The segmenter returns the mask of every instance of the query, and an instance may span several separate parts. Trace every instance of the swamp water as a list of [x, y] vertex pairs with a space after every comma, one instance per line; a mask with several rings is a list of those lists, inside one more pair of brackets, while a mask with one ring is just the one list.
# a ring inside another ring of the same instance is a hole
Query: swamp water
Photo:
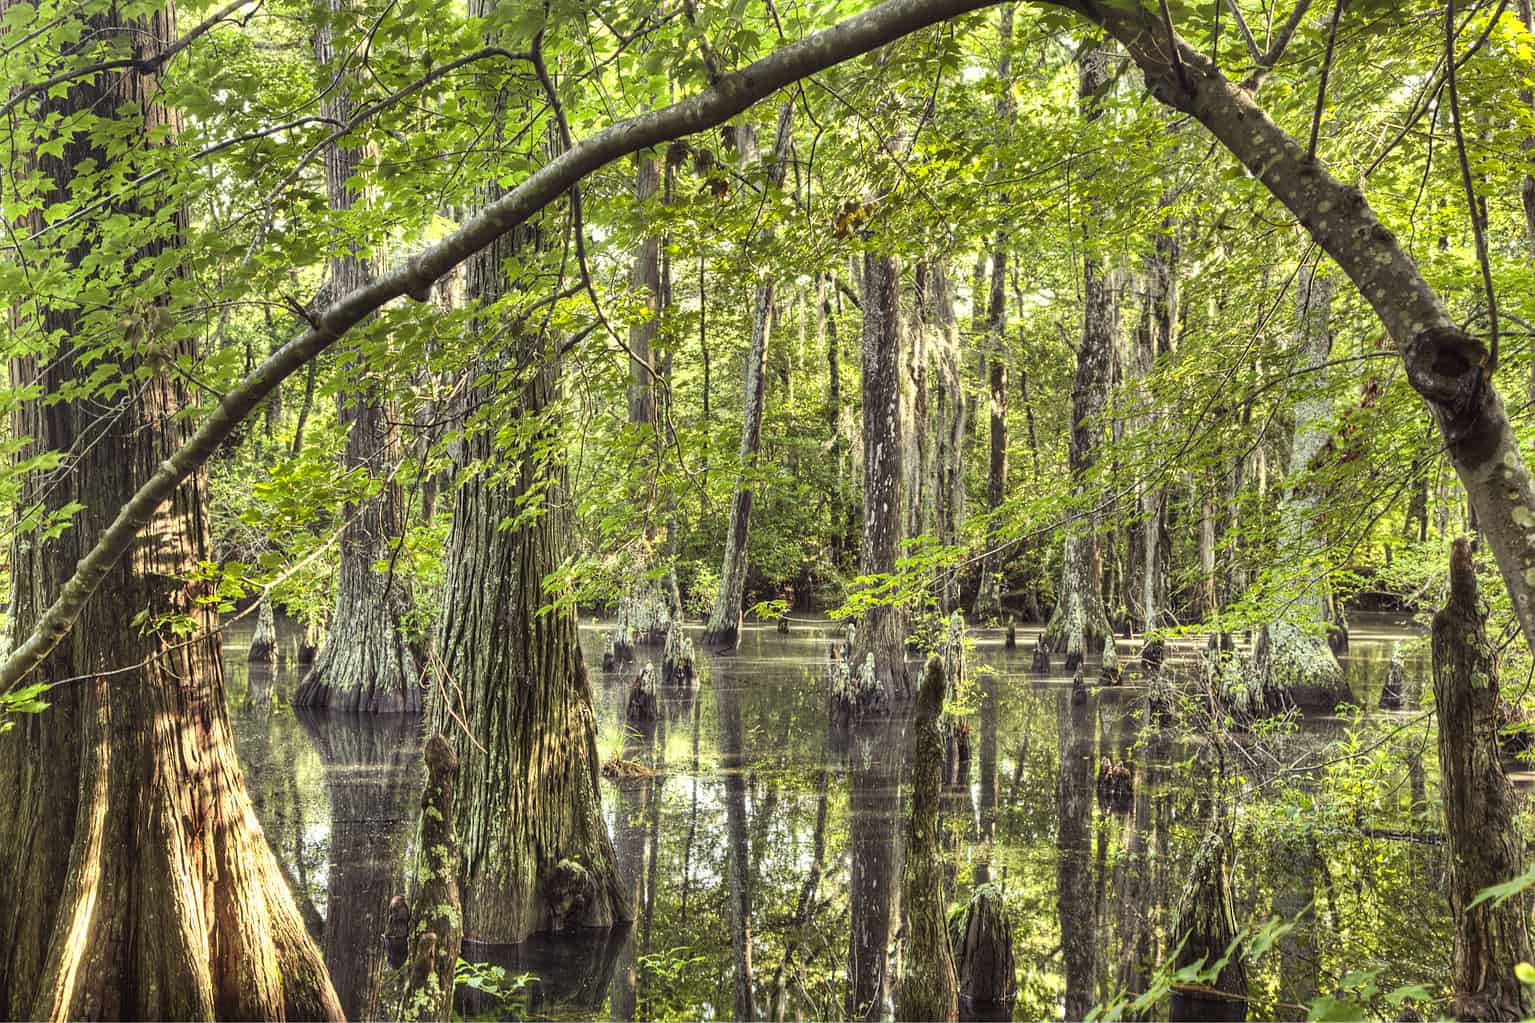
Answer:
[[[827, 728], [823, 658], [832, 629], [803, 625], [782, 636], [770, 627], [746, 629], [737, 656], [701, 658], [702, 685], [692, 697], [663, 687], [660, 719], [640, 732], [624, 725], [627, 684], [639, 665], [608, 675], [592, 668], [602, 760], [638, 761], [655, 773], [600, 783], [624, 884], [634, 893], [637, 920], [629, 929], [494, 948], [466, 946], [464, 959], [502, 965], [500, 981], [488, 972], [460, 1000], [466, 1016], [612, 1019], [735, 1018], [750, 1004], [757, 1019], [843, 1018], [889, 999], [882, 976], [899, 971], [901, 859], [909, 729], [897, 720], [838, 735]], [[1007, 652], [998, 632], [972, 631], [968, 777], [945, 787], [943, 831], [955, 907], [984, 883], [1001, 892], [1013, 937], [1019, 989], [1012, 1019], [1077, 1018], [1137, 980], [1138, 964], [1162, 959], [1187, 864], [1209, 821], [1216, 758], [1210, 745], [1179, 730], [1146, 731], [1137, 662], [1127, 661], [1127, 683], [1071, 704], [1069, 677], [1029, 672], [1032, 630]], [[1251, 968], [1251, 1018], [1305, 1018], [1298, 1004], [1335, 990], [1348, 971], [1379, 970], [1371, 982], [1383, 990], [1420, 981], [1436, 991], [1448, 975], [1449, 924], [1435, 802], [1436, 752], [1412, 710], [1392, 714], [1371, 710], [1362, 719], [1310, 718], [1283, 734], [1227, 747], [1225, 805], [1236, 821], [1235, 903], [1239, 926], [1278, 916], [1301, 921]], [[245, 631], [227, 640], [231, 711], [241, 760], [266, 834], [324, 954], [349, 1018], [395, 1017], [385, 934], [390, 897], [405, 892], [404, 866], [419, 804], [422, 742], [415, 719], [296, 712], [289, 707], [296, 671], [247, 671]], [[1427, 683], [1423, 643], [1399, 621], [1356, 619], [1345, 673], [1357, 703], [1375, 708], [1393, 643], [1406, 649], [1410, 692]], [[1100, 768], [1133, 763], [1133, 790], [1099, 790]], [[602, 632], [582, 627], [587, 665], [600, 666]], [[1170, 667], [1193, 671], [1195, 648], [1177, 647]], [[1009, 1010], [971, 1008], [971, 1013], [1006, 1019]], [[296, 638], [282, 635], [290, 664]]]

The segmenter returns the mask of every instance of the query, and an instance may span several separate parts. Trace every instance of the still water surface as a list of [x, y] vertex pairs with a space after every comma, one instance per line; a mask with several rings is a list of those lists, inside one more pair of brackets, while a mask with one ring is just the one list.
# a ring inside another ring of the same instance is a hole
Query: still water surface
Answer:
[[[625, 726], [626, 681], [636, 670], [593, 675], [602, 759], [638, 761], [655, 773], [601, 785], [622, 876], [638, 906], [635, 926], [616, 933], [464, 951], [466, 957], [532, 976], [509, 1004], [474, 998], [460, 1007], [472, 1015], [605, 1019], [732, 1018], [738, 1014], [737, 976], [750, 973], [752, 1009], [759, 1019], [841, 1018], [889, 998], [880, 977], [898, 969], [899, 934], [887, 968], [881, 938], [898, 930], [907, 730], [897, 721], [838, 735], [827, 728], [823, 657], [832, 630], [803, 624], [785, 637], [770, 628], [747, 628], [737, 656], [704, 658], [697, 696], [665, 692], [659, 721], [641, 732]], [[1029, 672], [1030, 632], [1009, 652], [997, 633], [975, 632], [972, 668], [968, 770], [944, 789], [944, 832], [956, 905], [983, 883], [998, 886], [1009, 913], [1020, 992], [1010, 1009], [971, 1007], [970, 1014], [1029, 1019], [1075, 1018], [1144, 975], [1146, 962], [1164, 955], [1172, 911], [1215, 800], [1213, 749], [1181, 731], [1144, 729], [1144, 693], [1136, 684], [1093, 690], [1084, 705], [1071, 705], [1069, 677]], [[1294, 1006], [1336, 987], [1347, 970], [1376, 969], [1382, 989], [1413, 981], [1438, 989], [1448, 972], [1449, 936], [1435, 798], [1436, 756], [1412, 710], [1392, 714], [1370, 710], [1362, 720], [1311, 718], [1285, 735], [1227, 750], [1225, 772], [1243, 779], [1225, 798], [1237, 821], [1234, 890], [1239, 924], [1279, 917], [1301, 921], [1252, 972], [1252, 1018], [1304, 1018]], [[419, 799], [421, 738], [414, 719], [293, 712], [294, 670], [248, 673], [244, 632], [226, 642], [231, 706], [239, 751], [262, 822], [352, 1018], [395, 1016], [384, 937], [388, 900], [405, 892], [404, 869]], [[1358, 704], [1374, 709], [1393, 644], [1402, 644], [1412, 682], [1426, 684], [1422, 642], [1400, 621], [1356, 620], [1345, 672]], [[1099, 797], [1098, 772], [1111, 764], [1133, 765], [1133, 796]], [[588, 665], [600, 665], [601, 632], [581, 628]], [[1193, 647], [1175, 650], [1174, 665], [1191, 668]]]

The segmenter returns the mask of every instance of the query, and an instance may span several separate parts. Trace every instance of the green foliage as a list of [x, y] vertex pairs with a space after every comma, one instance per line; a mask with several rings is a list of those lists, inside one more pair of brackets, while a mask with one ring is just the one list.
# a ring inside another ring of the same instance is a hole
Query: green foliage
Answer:
[[491, 1008], [483, 1018], [515, 1020], [529, 1019], [528, 1000], [530, 989], [537, 977], [530, 973], [510, 973], [504, 967], [487, 963], [470, 963], [461, 958], [455, 962], [454, 982], [456, 987], [467, 988], [486, 996]]

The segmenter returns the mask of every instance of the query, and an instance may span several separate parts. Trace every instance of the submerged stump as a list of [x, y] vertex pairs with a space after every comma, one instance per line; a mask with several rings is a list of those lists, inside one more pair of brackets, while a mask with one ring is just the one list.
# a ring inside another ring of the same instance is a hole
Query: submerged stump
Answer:
[[961, 914], [954, 918], [951, 933], [957, 972], [960, 998], [967, 1018], [1011, 1019], [1010, 1009], [1017, 996], [1016, 968], [1010, 926], [1000, 893], [995, 886], [987, 884], [979, 887]]
[[278, 659], [277, 637], [275, 626], [275, 617], [269, 596], [263, 593], [258, 606], [256, 628], [251, 641], [247, 657], [248, 663], [274, 667]]
[[1452, 982], [1454, 1014], [1460, 1019], [1515, 1020], [1530, 1017], [1535, 1001], [1514, 973], [1517, 964], [1531, 960], [1531, 945], [1526, 926], [1526, 899], [1519, 895], [1498, 905], [1491, 900], [1472, 905], [1481, 889], [1516, 878], [1524, 869], [1522, 842], [1514, 822], [1519, 800], [1502, 767], [1499, 743], [1499, 690], [1496, 657], [1486, 635], [1470, 544], [1463, 538], [1456, 540], [1451, 552], [1449, 601], [1432, 622], [1433, 685], [1439, 721], [1438, 750], [1448, 846], [1449, 900], [1455, 926]]
[[632, 722], [652, 722], [658, 718], [658, 704], [655, 667], [652, 663], [646, 663], [641, 671], [631, 683], [626, 711], [626, 719]]
[[1237, 1021], [1246, 1020], [1248, 981], [1240, 947], [1233, 947], [1237, 932], [1230, 879], [1231, 842], [1225, 823], [1216, 820], [1195, 855], [1176, 910], [1170, 941], [1177, 953], [1173, 968], [1180, 970], [1201, 961], [1207, 969], [1226, 959], [1214, 977], [1205, 985], [1173, 987], [1169, 1017], [1175, 1021]]

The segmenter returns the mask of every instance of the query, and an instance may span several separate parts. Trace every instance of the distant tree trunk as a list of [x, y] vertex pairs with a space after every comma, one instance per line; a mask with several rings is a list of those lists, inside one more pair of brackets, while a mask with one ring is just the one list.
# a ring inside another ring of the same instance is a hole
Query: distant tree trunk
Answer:
[[902, 467], [905, 531], [907, 537], [931, 536], [936, 526], [935, 489], [936, 445], [930, 409], [930, 364], [929, 345], [932, 333], [928, 326], [929, 313], [925, 306], [925, 284], [929, 269], [925, 263], [919, 261], [914, 268], [913, 304], [916, 315], [904, 334], [901, 410], [902, 418], [901, 429], [903, 463]]
[[[753, 481], [760, 445], [766, 394], [766, 372], [768, 345], [775, 321], [775, 280], [770, 276], [757, 282], [750, 347], [743, 363], [743, 416], [738, 470], [717, 596], [703, 639], [706, 646], [733, 649], [738, 641], [747, 564], [747, 553], [753, 496]], [[769, 187], [780, 188], [784, 182], [792, 140], [793, 104], [787, 101], [781, 108], [768, 175]], [[737, 130], [743, 164], [756, 162], [756, 146], [750, 126], [743, 126]], [[774, 232], [766, 229], [759, 233], [758, 243], [770, 248]]]
[[[103, 579], [101, 598], [85, 603], [72, 633], [37, 667], [35, 681], [61, 683], [46, 693], [47, 710], [19, 717], [0, 745], [0, 1012], [9, 1019], [340, 1019], [342, 1008], [256, 818], [231, 738], [218, 633], [208, 582], [196, 581], [200, 566], [212, 561], [205, 472], [197, 471], [178, 487]], [[136, 491], [191, 435], [195, 421], [182, 413], [198, 402], [178, 373], [155, 369], [142, 348], [163, 342], [170, 358], [196, 363], [192, 343], [163, 336], [175, 320], [165, 298], [180, 275], [155, 264], [154, 257], [181, 244], [183, 213], [124, 202], [113, 208], [139, 236], [140, 248], [110, 266], [110, 290], [142, 303], [122, 347], [88, 359], [40, 353], [14, 357], [10, 379], [35, 381], [38, 390], [15, 408], [10, 435], [27, 441], [18, 457], [75, 450], [64, 466], [23, 477], [16, 507], [54, 514], [77, 501], [81, 508], [58, 537], [17, 534], [11, 554], [8, 623], [12, 640], [29, 635], [92, 545]], [[124, 41], [117, 55], [138, 57], [134, 68], [80, 77], [35, 99], [38, 132], [58, 133], [62, 151], [8, 149], [7, 173], [40, 181], [36, 210], [13, 225], [21, 236], [42, 230], [41, 211], [55, 203], [79, 203], [84, 166], [137, 174], [136, 153], [179, 129], [175, 114], [155, 101], [160, 85], [155, 56], [177, 39], [175, 4], [167, 3], [131, 20], [115, 5], [63, 16], [89, 37]], [[53, 334], [62, 353], [101, 337], [72, 304], [50, 305], [52, 295], [38, 292], [34, 306], [13, 308], [7, 320], [17, 353]], [[129, 386], [107, 398], [97, 392], [91, 375], [110, 361]], [[83, 249], [61, 258], [73, 284], [84, 284]], [[98, 148], [108, 132], [128, 155]], [[91, 117], [104, 120], [93, 130], [71, 130]], [[192, 629], [173, 634], [166, 618]]]
[[277, 635], [275, 625], [275, 616], [269, 593], [263, 593], [258, 603], [256, 627], [251, 640], [247, 656], [248, 663], [271, 669], [278, 660]]
[[[1111, 271], [1106, 271], [1092, 247], [1091, 216], [1084, 219], [1085, 251], [1083, 266], [1083, 329], [1072, 393], [1072, 425], [1069, 453], [1074, 498], [1080, 503], [1086, 494], [1086, 478], [1099, 457], [1098, 420], [1106, 406], [1118, 325], [1118, 318]], [[1047, 651], [1064, 651], [1067, 671], [1074, 671], [1091, 648], [1112, 652], [1113, 646], [1102, 642], [1112, 635], [1102, 597], [1096, 514], [1079, 508], [1072, 512], [1064, 532], [1063, 566], [1055, 609], [1041, 640]], [[1081, 56], [1079, 95], [1085, 119], [1090, 122], [1102, 115], [1097, 100], [1107, 84], [1107, 53], [1100, 44], [1086, 47]]]
[[[863, 317], [864, 538], [860, 570], [867, 576], [894, 572], [904, 532], [900, 390], [902, 323], [900, 307], [899, 267], [896, 258], [869, 252], [865, 255]], [[876, 679], [888, 700], [910, 691], [904, 655], [906, 620], [904, 607], [884, 604], [869, 608], [858, 627], [855, 663], [862, 664], [867, 653], [874, 656]]]
[[[938, 542], [945, 545], [958, 544], [965, 513], [964, 465], [963, 456], [966, 425], [959, 330], [953, 304], [947, 260], [939, 258], [919, 267], [919, 287], [922, 293], [923, 329], [928, 335], [926, 347], [934, 372], [931, 428], [936, 440], [930, 473], [930, 503], [934, 506], [933, 523]], [[956, 573], [947, 571], [940, 586], [939, 600], [944, 612], [951, 612], [959, 605], [958, 580]]]
[[[1175, 350], [1179, 299], [1178, 277], [1179, 241], [1177, 220], [1170, 215], [1165, 217], [1151, 252], [1146, 257], [1144, 275], [1146, 294], [1137, 338], [1135, 372], [1143, 381], [1154, 369], [1157, 358], [1171, 354]], [[1128, 606], [1138, 613], [1140, 627], [1147, 632], [1161, 629], [1169, 623], [1170, 539], [1167, 535], [1168, 488], [1164, 480], [1144, 486], [1140, 495], [1141, 525], [1139, 550], [1141, 557], [1134, 574], [1139, 587]], [[1144, 425], [1154, 429], [1155, 419]]]
[[[658, 333], [660, 306], [660, 240], [658, 236], [648, 235], [641, 239], [635, 253], [630, 284], [646, 299], [648, 318], [631, 326], [629, 333], [629, 373], [628, 402], [629, 422], [637, 426], [655, 426], [657, 419], [657, 402], [655, 388], [657, 369], [652, 345]], [[644, 202], [657, 196], [661, 183], [659, 165], [653, 156], [642, 154], [636, 159], [635, 200]]]
[[[530, 334], [510, 340], [507, 350], [484, 367], [465, 404], [477, 411], [466, 425], [458, 471], [468, 475], [456, 496], [446, 558], [447, 568], [429, 730], [447, 736], [460, 763], [456, 825], [464, 846], [463, 933], [467, 941], [516, 944], [536, 932], [607, 926], [633, 918], [601, 810], [592, 697], [578, 644], [575, 615], [568, 603], [551, 604], [543, 581], [565, 563], [571, 551], [571, 505], [559, 437], [557, 339]], [[466, 301], [489, 306], [511, 288], [501, 264], [536, 240], [531, 226], [475, 255], [466, 266]], [[498, 450], [495, 425], [507, 413], [536, 428], [518, 437], [514, 451]], [[509, 404], [496, 377], [520, 381]], [[486, 337], [496, 333], [495, 323], [476, 326]], [[534, 494], [541, 512], [528, 514]]]
[[[357, 392], [337, 395], [338, 421], [349, 430], [342, 463], [346, 471], [363, 470], [380, 487], [375, 494], [342, 510], [347, 522], [340, 539], [340, 561], [335, 604], [326, 638], [294, 698], [295, 706], [378, 713], [419, 712], [423, 708], [419, 673], [425, 659], [419, 646], [406, 630], [415, 606], [408, 582], [395, 571], [406, 526], [405, 500], [394, 475], [402, 454], [393, 405], [366, 385]], [[365, 150], [332, 142], [325, 147], [324, 160], [328, 201], [332, 211], [349, 211], [360, 197], [355, 185]], [[328, 287], [330, 294], [343, 295], [373, 280], [377, 269], [354, 247], [328, 260]], [[350, 0], [327, 0], [328, 20], [323, 20], [314, 37], [318, 65], [328, 68], [336, 58], [336, 28], [356, 16]], [[344, 80], [322, 100], [323, 113], [334, 123], [345, 124], [352, 119], [351, 85]], [[385, 573], [376, 569], [380, 563], [391, 566]]]
[[1448, 848], [1449, 899], [1455, 926], [1453, 986], [1455, 1016], [1464, 1020], [1515, 1020], [1528, 1018], [1535, 1006], [1527, 988], [1515, 977], [1514, 966], [1532, 959], [1527, 916], [1527, 895], [1518, 895], [1497, 906], [1488, 900], [1472, 907], [1477, 894], [1487, 887], [1513, 879], [1523, 872], [1523, 841], [1514, 820], [1521, 801], [1502, 768], [1498, 735], [1499, 674], [1496, 656], [1485, 633], [1485, 614], [1478, 600], [1476, 575], [1469, 541], [1457, 538], [1451, 552], [1449, 601], [1434, 617], [1432, 628], [1433, 685], [1439, 721], [1438, 746]]
[[[990, 427], [987, 487], [987, 512], [995, 517], [1006, 496], [1008, 465], [1006, 412], [1007, 408], [1007, 383], [1005, 278], [1007, 262], [1005, 235], [999, 234], [992, 256], [987, 338], [987, 349]], [[1004, 560], [996, 549], [1001, 524], [993, 517], [987, 532], [987, 555], [982, 559], [980, 581], [973, 614], [981, 620], [999, 617], [1001, 612], [999, 576]], [[1011, 7], [1004, 7], [1005, 24], [1011, 32]]]
[[1263, 706], [1250, 708], [1252, 713], [1272, 712], [1297, 704], [1330, 712], [1337, 703], [1348, 698], [1341, 667], [1326, 638], [1333, 619], [1331, 592], [1314, 549], [1323, 542], [1310, 524], [1315, 514], [1315, 487], [1303, 478], [1329, 442], [1332, 401], [1327, 391], [1327, 366], [1332, 348], [1329, 316], [1332, 294], [1332, 281], [1304, 267], [1296, 277], [1296, 348], [1308, 373], [1302, 380], [1310, 393], [1297, 402], [1286, 489], [1279, 505], [1279, 570], [1298, 571], [1307, 577], [1281, 587], [1281, 617], [1261, 626], [1255, 643], [1254, 658], [1262, 691], [1253, 694]]
[[906, 818], [906, 843], [902, 887], [907, 931], [895, 1018], [901, 1020], [957, 1020], [958, 983], [948, 927], [940, 836], [940, 798], [946, 745], [939, 723], [947, 686], [943, 661], [935, 655], [928, 660], [917, 699], [911, 755], [913, 796]]
[[[1535, 258], [1535, 177], [1527, 171], [1521, 179], [1521, 202], [1524, 218], [1524, 236], [1527, 253]], [[1521, 23], [1527, 32], [1535, 32], [1535, 11], [1530, 0], [1516, 0], [1517, 11]], [[1535, 361], [1531, 362], [1527, 386], [1527, 401], [1535, 404]], [[1535, 91], [1525, 89], [1520, 92], [1520, 100], [1527, 106], [1535, 110]], [[1535, 152], [1535, 136], [1527, 135], [1523, 141], [1522, 147], [1527, 155]]]

